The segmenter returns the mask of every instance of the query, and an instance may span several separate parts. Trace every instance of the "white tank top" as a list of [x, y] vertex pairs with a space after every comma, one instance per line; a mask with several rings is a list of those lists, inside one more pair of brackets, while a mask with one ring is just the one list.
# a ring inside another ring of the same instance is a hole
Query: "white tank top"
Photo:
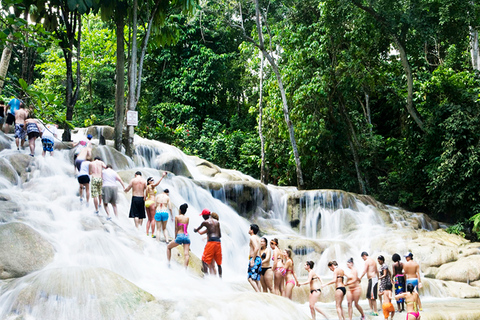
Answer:
[[89, 175], [89, 167], [90, 161], [84, 161], [81, 163], [80, 170], [78, 176]]

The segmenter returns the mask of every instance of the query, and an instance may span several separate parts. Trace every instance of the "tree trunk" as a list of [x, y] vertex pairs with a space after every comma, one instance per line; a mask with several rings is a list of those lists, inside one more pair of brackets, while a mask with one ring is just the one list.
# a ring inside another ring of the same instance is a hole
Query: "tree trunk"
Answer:
[[125, 89], [125, 63], [124, 40], [124, 32], [125, 22], [123, 14], [118, 9], [115, 16], [116, 32], [116, 72], [116, 78], [115, 101], [115, 126], [114, 131], [115, 149], [121, 152], [122, 146], [122, 139], [125, 117], [125, 103], [124, 99]]
[[479, 46], [478, 35], [478, 31], [476, 28], [470, 27], [470, 38], [471, 50], [472, 66], [474, 70], [480, 70], [480, 57]]
[[259, 1], [255, 0], [256, 12], [256, 21], [257, 31], [259, 38], [259, 47], [263, 55], [268, 61], [272, 68], [276, 76], [282, 100], [284, 117], [288, 130], [293, 152], [296, 165], [297, 185], [298, 189], [302, 190], [305, 188], [299, 155], [294, 132], [294, 127], [289, 117], [289, 111], [288, 104], [285, 91], [283, 86], [283, 82], [277, 65], [273, 57], [265, 50], [264, 45], [263, 34], [260, 16]]
[[262, 130], [263, 112], [263, 105], [262, 107], [263, 99], [263, 71], [264, 59], [263, 54], [264, 53], [260, 52], [260, 60], [261, 58], [260, 67], [260, 74], [259, 97], [259, 118], [258, 123], [259, 121], [258, 128], [261, 145], [261, 172], [260, 179], [262, 183], [266, 184], [268, 183], [265, 170], [265, 141]]
[[11, 41], [13, 40], [13, 33], [10, 33], [10, 34], [3, 50], [1, 59], [0, 64], [0, 95], [2, 91], [4, 86], [4, 82], [7, 74], [12, 52], [12, 45]]
[[[130, 51], [131, 52], [130, 57], [129, 75], [128, 80], [129, 84], [128, 99], [127, 103], [129, 111], [134, 111], [135, 109], [137, 69], [137, 22], [138, 0], [134, 0], [133, 5], [132, 33], [132, 37]], [[126, 154], [131, 157], [133, 156], [134, 148], [134, 126], [128, 124], [127, 129], [127, 137]]]
[[397, 36], [393, 36], [395, 42], [399, 50], [402, 63], [407, 79], [408, 94], [407, 95], [407, 104], [406, 106], [409, 113], [416, 123], [421, 130], [424, 131], [424, 125], [417, 111], [413, 105], [413, 77], [410, 65], [407, 56], [405, 49], [403, 45]]

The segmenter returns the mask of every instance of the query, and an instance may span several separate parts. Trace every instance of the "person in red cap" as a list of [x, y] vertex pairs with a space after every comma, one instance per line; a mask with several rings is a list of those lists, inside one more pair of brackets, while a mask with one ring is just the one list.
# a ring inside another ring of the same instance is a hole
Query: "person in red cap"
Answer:
[[[221, 234], [220, 223], [216, 220], [211, 217], [211, 213], [209, 209], [204, 209], [200, 215], [203, 216], [204, 220], [199, 227], [194, 229], [194, 232], [198, 232], [202, 234], [206, 232], [208, 239], [202, 257], [202, 261], [203, 265], [202, 270], [205, 274], [209, 268], [210, 274], [214, 274], [214, 271], [210, 264], [214, 259], [218, 267], [219, 277], [222, 277], [222, 270], [221, 266], [222, 262], [221, 241]], [[200, 230], [205, 226], [206, 230]]]

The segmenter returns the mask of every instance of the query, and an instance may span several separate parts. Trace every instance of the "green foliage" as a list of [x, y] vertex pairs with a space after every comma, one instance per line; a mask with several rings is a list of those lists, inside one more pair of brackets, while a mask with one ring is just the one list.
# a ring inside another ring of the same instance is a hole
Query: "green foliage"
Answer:
[[470, 217], [469, 221], [473, 223], [473, 226], [472, 231], [476, 233], [477, 239], [478, 240], [480, 240], [480, 213], [477, 213], [477, 214], [471, 217]]
[[460, 222], [448, 227], [446, 230], [447, 233], [452, 234], [458, 235], [462, 237], [465, 237], [464, 227], [464, 223], [463, 222]]

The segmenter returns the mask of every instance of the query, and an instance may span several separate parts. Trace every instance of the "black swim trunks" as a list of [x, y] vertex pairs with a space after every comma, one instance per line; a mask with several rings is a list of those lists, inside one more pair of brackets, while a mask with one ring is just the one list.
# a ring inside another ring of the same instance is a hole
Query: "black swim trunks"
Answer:
[[[376, 277], [372, 279], [368, 279], [368, 286], [366, 294], [366, 298], [369, 299], [377, 299], [378, 291], [377, 289], [378, 285], [378, 280]], [[373, 291], [372, 288], [372, 283], [374, 283], [373, 286]], [[372, 294], [373, 292], [373, 296], [372, 298]]]
[[145, 204], [144, 197], [133, 196], [132, 199], [130, 211], [129, 216], [129, 218], [134, 218], [145, 219], [146, 216], [145, 211]]

